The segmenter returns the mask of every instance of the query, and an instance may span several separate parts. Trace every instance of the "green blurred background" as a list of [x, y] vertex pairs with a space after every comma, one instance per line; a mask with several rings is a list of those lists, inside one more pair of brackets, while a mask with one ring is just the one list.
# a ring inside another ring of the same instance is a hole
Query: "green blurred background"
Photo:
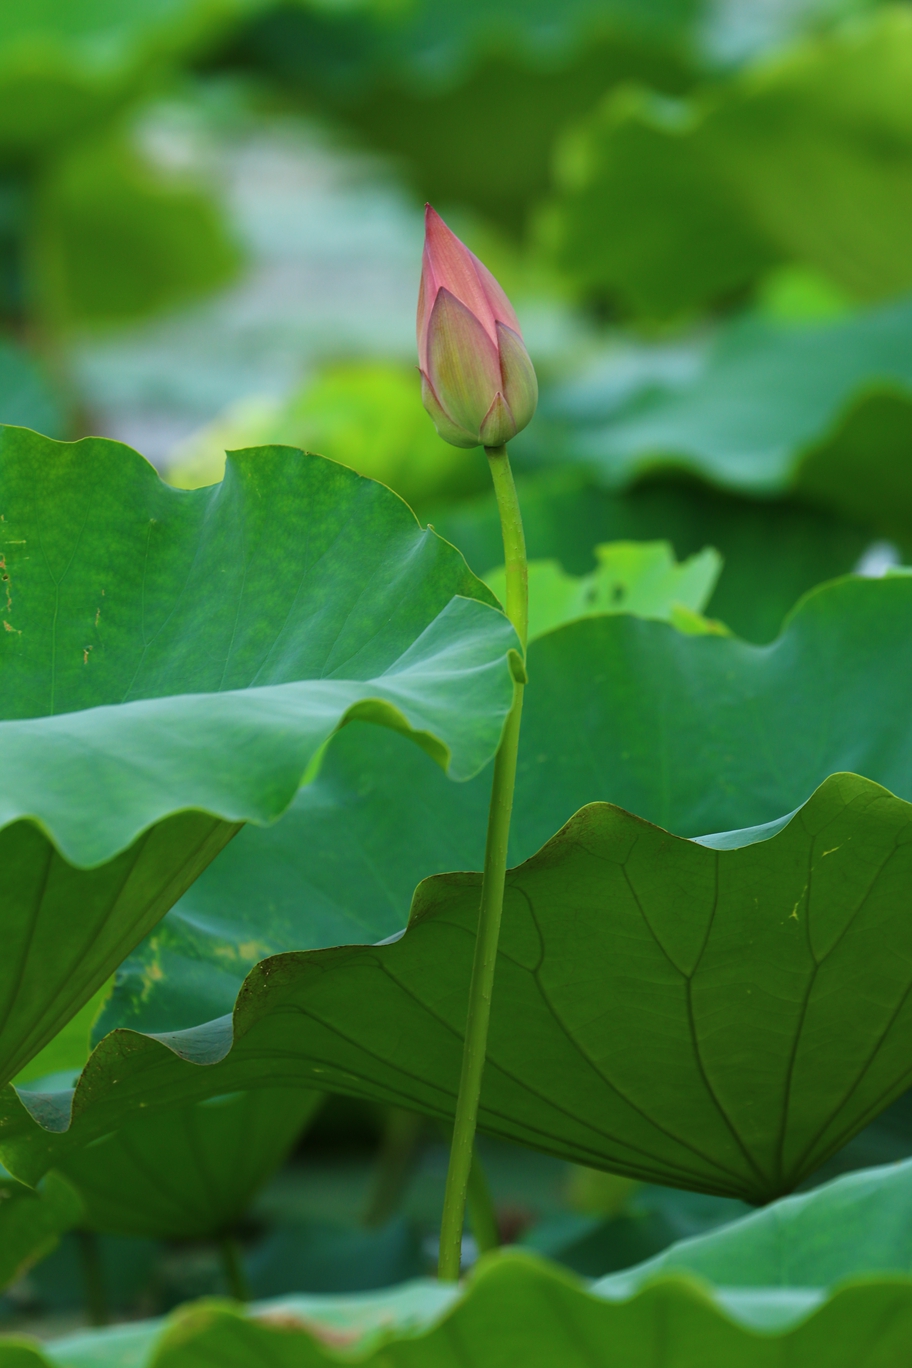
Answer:
[[[0, 419], [68, 439], [99, 432], [136, 446], [173, 482], [190, 488], [220, 479], [225, 449], [278, 441], [318, 451], [392, 485], [485, 575], [502, 560], [482, 455], [443, 445], [420, 406], [413, 341], [424, 200], [428, 198], [499, 277], [515, 302], [541, 382], [540, 413], [515, 445], [530, 553], [577, 577], [596, 569], [595, 546], [615, 540], [668, 541], [679, 560], [714, 546], [722, 567], [698, 606], [719, 625], [757, 644], [772, 640], [802, 593], [841, 573], [880, 575], [909, 558], [912, 524], [912, 6], [856, 0], [195, 0], [7, 0], [0, 12]], [[149, 1314], [244, 1277], [255, 1295], [377, 1287], [431, 1268], [445, 1162], [444, 1137], [405, 1115], [335, 1099], [311, 1118], [284, 1113], [280, 1135], [225, 1198], [203, 1141], [223, 1155], [225, 1125], [245, 1150], [252, 1120], [237, 1100], [178, 1123], [198, 1130], [213, 1200], [194, 1223], [150, 1219], [162, 1196], [132, 1148], [121, 1181], [148, 1198], [121, 1230], [104, 1203], [12, 1285], [0, 1304], [5, 1325], [50, 1331], [91, 1317]], [[732, 1215], [735, 1204], [626, 1184], [487, 1141], [482, 1147], [504, 1238], [521, 1238], [585, 1273], [603, 1274]], [[843, 1167], [912, 1153], [901, 1109], [856, 1142]]]

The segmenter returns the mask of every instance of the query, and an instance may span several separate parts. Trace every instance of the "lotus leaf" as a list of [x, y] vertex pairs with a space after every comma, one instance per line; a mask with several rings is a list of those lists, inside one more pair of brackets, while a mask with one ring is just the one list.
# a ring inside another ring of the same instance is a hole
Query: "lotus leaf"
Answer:
[[720, 487], [756, 497], [792, 495], [811, 500], [860, 525], [894, 537], [904, 546], [912, 543], [912, 504], [909, 499], [909, 443], [912, 430], [912, 303], [905, 301], [843, 319], [795, 327], [756, 317], [738, 320], [721, 328], [709, 346], [681, 352], [679, 373], [672, 375], [660, 353], [643, 358], [642, 380], [619, 400], [613, 378], [620, 366], [609, 357], [551, 399], [553, 417], [569, 457], [587, 463], [607, 485], [618, 487], [662, 470], [676, 469]]
[[53, 1249], [61, 1235], [82, 1221], [84, 1210], [82, 1201], [73, 1186], [60, 1173], [52, 1172], [44, 1177], [35, 1191], [7, 1177], [0, 1177], [0, 1288], [5, 1288]]
[[[864, 1363], [881, 1368], [903, 1363], [912, 1329], [912, 1280], [909, 1275], [909, 1165], [853, 1175], [807, 1197], [790, 1198], [714, 1233], [673, 1246], [664, 1256], [586, 1288], [571, 1277], [527, 1255], [511, 1251], [483, 1259], [463, 1290], [425, 1280], [360, 1298], [300, 1296], [264, 1303], [247, 1315], [214, 1302], [181, 1308], [163, 1328], [160, 1321], [71, 1337], [48, 1346], [45, 1355], [14, 1343], [0, 1347], [1, 1368], [112, 1368], [126, 1359], [145, 1368], [200, 1368], [215, 1361], [315, 1366], [352, 1362], [401, 1368], [445, 1368], [468, 1361], [483, 1368], [518, 1362], [539, 1368], [586, 1368], [594, 1362], [613, 1368], [647, 1361], [659, 1368], [683, 1368], [698, 1361], [702, 1368], [790, 1368], [817, 1361], [838, 1368]], [[867, 1219], [873, 1209], [881, 1217], [875, 1225]]]
[[[762, 1202], [791, 1190], [909, 1086], [912, 1071], [905, 1048], [910, 994], [909, 894], [910, 805], [856, 775], [835, 775], [788, 819], [699, 842], [678, 838], [605, 803], [585, 807], [535, 856], [509, 875], [480, 1119], [483, 1129], [588, 1165], [658, 1182]], [[480, 875], [438, 875], [418, 886], [408, 931], [388, 944], [275, 955], [250, 971], [231, 1016], [167, 1036], [114, 1031], [96, 1048], [74, 1094], [7, 1093], [1, 1121], [4, 1163], [19, 1177], [30, 1182], [72, 1148], [121, 1124], [139, 1100], [156, 1109], [235, 1089], [298, 1084], [373, 1097], [447, 1119], [454, 1106]]]
[[[722, 553], [723, 566], [717, 586], [705, 609], [710, 617], [722, 620], [738, 635], [752, 642], [768, 642], [779, 634], [785, 616], [803, 594], [823, 582], [853, 570], [872, 540], [864, 527], [792, 499], [766, 500], [733, 497], [692, 481], [681, 483], [649, 481], [622, 492], [591, 483], [582, 472], [563, 469], [524, 477], [520, 489], [528, 552], [533, 559], [556, 559], [571, 575], [584, 575], [593, 569], [592, 549], [598, 542], [668, 540], [682, 562], [709, 545]], [[464, 552], [471, 566], [482, 573], [502, 556], [500, 529], [493, 497], [433, 511], [430, 518], [436, 529]], [[776, 557], [769, 556], [769, 545], [776, 545]]]
[[0, 615], [5, 684], [0, 739], [5, 784], [0, 809], [6, 950], [0, 982], [4, 1078], [15, 1076], [80, 1008], [246, 820], [268, 824], [285, 809], [335, 729], [356, 716], [406, 731], [460, 778], [479, 770], [496, 747], [513, 688], [505, 656], [516, 636], [457, 552], [416, 520], [390, 491], [333, 463], [289, 449], [266, 448], [233, 456], [228, 479], [213, 490], [171, 490], [134, 451], [97, 438], [67, 446], [9, 427], [0, 440]]
[[[666, 626], [621, 615], [577, 621], [532, 642], [511, 844], [511, 861], [526, 860], [585, 803], [607, 799], [683, 836], [763, 824], [798, 806], [831, 772], [854, 769], [912, 802], [911, 735], [904, 701], [912, 665], [912, 580], [898, 576], [879, 581], [848, 579], [818, 590], [803, 602], [776, 644], [758, 649], [733, 639], [684, 637]], [[334, 739], [318, 780], [300, 792], [285, 817], [273, 827], [245, 829], [119, 971], [116, 990], [98, 1024], [95, 1038], [117, 1025], [157, 1032], [191, 1027], [231, 1011], [245, 974], [260, 958], [283, 951], [379, 940], [402, 929], [416, 883], [441, 870], [481, 867], [489, 789], [488, 771], [466, 785], [453, 785], [418, 751], [379, 731], [357, 736], [357, 729]]]
[[240, 1093], [211, 1099], [180, 1110], [137, 1115], [118, 1131], [67, 1157], [60, 1168], [83, 1200], [85, 1225], [100, 1232], [166, 1239], [200, 1239], [224, 1234], [239, 1222], [257, 1189], [264, 1184], [285, 1158], [322, 1101], [320, 1094], [299, 1089], [263, 1089], [253, 1093]]

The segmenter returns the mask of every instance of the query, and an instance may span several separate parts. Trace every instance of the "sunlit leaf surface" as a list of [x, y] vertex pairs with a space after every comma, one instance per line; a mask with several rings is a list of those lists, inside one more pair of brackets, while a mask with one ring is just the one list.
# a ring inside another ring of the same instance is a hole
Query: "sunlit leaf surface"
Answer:
[[267, 448], [234, 457], [229, 478], [214, 490], [175, 491], [130, 449], [97, 438], [66, 446], [19, 429], [5, 429], [0, 450], [0, 612], [4, 683], [0, 744], [4, 781], [0, 812], [6, 950], [0, 982], [3, 1040], [1, 1075], [13, 1077], [88, 999], [245, 821], [270, 823], [287, 806], [332, 733], [349, 718], [369, 719], [411, 734], [458, 778], [476, 772], [495, 749], [513, 689], [504, 654], [516, 637], [456, 551], [416, 523], [408, 508], [387, 490], [333, 463], [285, 448]]

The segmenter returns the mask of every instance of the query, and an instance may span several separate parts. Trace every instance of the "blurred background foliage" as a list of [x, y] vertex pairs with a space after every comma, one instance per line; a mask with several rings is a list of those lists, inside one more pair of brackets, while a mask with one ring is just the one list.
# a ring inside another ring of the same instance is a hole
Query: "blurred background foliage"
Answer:
[[[802, 593], [842, 573], [882, 574], [912, 554], [912, 6], [852, 0], [7, 0], [0, 12], [0, 419], [66, 438], [101, 432], [136, 445], [176, 484], [189, 488], [220, 480], [226, 449], [280, 441], [318, 451], [390, 484], [498, 586], [499, 530], [481, 455], [441, 444], [419, 403], [413, 336], [423, 200], [429, 198], [500, 277], [516, 304], [541, 381], [540, 415], [515, 444], [530, 555], [540, 562], [541, 618], [627, 606], [689, 630], [731, 631], [757, 644], [772, 640]], [[274, 1094], [254, 1109], [243, 1094], [134, 1124], [77, 1154], [34, 1193], [0, 1175], [5, 1323], [48, 1331], [86, 1316], [158, 1313], [188, 1296], [216, 1291], [346, 1291], [383, 1285], [431, 1268], [445, 1165], [445, 1137], [417, 1118], [364, 1104]], [[487, 1140], [480, 1146], [502, 1239], [518, 1239], [586, 1274], [606, 1274], [739, 1213], [738, 1203], [630, 1184]], [[905, 1100], [849, 1146], [836, 1167], [880, 1162], [912, 1152]], [[58, 1082], [83, 1060], [104, 993], [35, 1064]], [[491, 1237], [479, 1215], [472, 1254]]]

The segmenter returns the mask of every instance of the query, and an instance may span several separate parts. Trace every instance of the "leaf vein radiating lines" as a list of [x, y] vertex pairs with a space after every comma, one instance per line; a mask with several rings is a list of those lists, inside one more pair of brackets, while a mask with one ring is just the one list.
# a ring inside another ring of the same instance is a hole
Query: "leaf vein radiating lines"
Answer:
[[[709, 936], [709, 928], [705, 935], [697, 961], [690, 973], [685, 972], [673, 961], [653, 927], [626, 868], [629, 854], [621, 867], [629, 890], [644, 924], [653, 940], [671, 967], [684, 982], [689, 1038], [692, 1046], [696, 1068], [708, 1097], [753, 1172], [762, 1182], [764, 1176], [758, 1166], [712, 1085], [705, 1067], [697, 1035], [692, 993], [692, 980], [700, 957], [704, 953]], [[715, 878], [714, 899], [708, 924], [712, 924], [718, 899], [719, 884], [718, 875], [718, 853], [714, 862]]]
[[[819, 961], [813, 951], [810, 928], [811, 908], [811, 886], [813, 874], [813, 846], [810, 853], [807, 881], [806, 911], [805, 916], [809, 950], [816, 966], [803, 1005], [799, 1033], [803, 1029], [805, 1014], [818, 970], [826, 961], [845, 937], [866, 904], [886, 867], [898, 852], [898, 842], [893, 847], [884, 858], [877, 870], [870, 876], [869, 884], [839, 934]], [[779, 1144], [779, 1171], [781, 1176], [792, 1072], [796, 1061], [799, 1042], [797, 1033], [789, 1066], [789, 1088]], [[835, 1110], [820, 1128], [802, 1154], [802, 1159], [813, 1147], [836, 1113]], [[841, 1105], [848, 1099], [861, 1081], [862, 1073], [854, 1082]], [[868, 1068], [884, 1040], [881, 1040], [863, 1068], [863, 1072]]]
[[[627, 867], [628, 856], [620, 865], [626, 883], [645, 927], [653, 941], [669, 965], [678, 976], [685, 980], [689, 977], [674, 961], [654, 929], [630, 877]], [[630, 854], [638, 842], [635, 841]]]
[[[616, 1083], [608, 1077], [589, 1055], [566, 1024], [550, 997], [543, 983], [541, 971], [535, 971], [532, 975], [542, 999], [559, 1028], [572, 1047], [605, 1085], [626, 1105], [659, 1133], [681, 1146], [712, 1167], [725, 1172], [738, 1181], [744, 1179], [742, 1175], [711, 1157], [652, 1117], [638, 1104], [632, 1101]], [[542, 937], [543, 933], [533, 906], [532, 915]]]
[[[406, 557], [398, 556], [397, 561], [397, 572], [394, 580], [387, 582], [388, 587], [405, 579], [406, 575], [410, 573], [412, 559], [417, 561], [426, 554], [427, 543], [424, 539], [429, 535], [427, 531], [423, 529], [420, 540], [416, 541]], [[401, 666], [401, 656], [383, 669], [383, 675], [392, 675], [400, 672]], [[433, 619], [430, 619], [415, 637], [416, 643], [430, 626]], [[364, 640], [373, 641], [379, 630]], [[381, 626], [387, 626], [388, 617]], [[359, 644], [359, 652], [364, 648]]]
[[689, 980], [693, 979], [698, 970], [709, 942], [716, 918], [718, 908], [720, 888], [720, 854], [717, 850], [713, 852], [714, 889], [712, 906], [707, 920], [703, 938], [692, 968], [687, 976]]
[[6, 1029], [13, 1012], [23, 981], [30, 951], [46, 894], [55, 855], [54, 847], [48, 841], [45, 863], [37, 895], [33, 901], [16, 970], [8, 989], [6, 1005], [0, 1010], [0, 1038]]
[[[803, 995], [797, 1025], [793, 1036], [786, 1068], [784, 1093], [776, 1149], [776, 1179], [781, 1185], [784, 1160], [784, 1152], [794, 1072], [810, 1001], [820, 968], [820, 964], [813, 950], [810, 925], [811, 894], [812, 890], [814, 846], [813, 840], [808, 849], [806, 877], [803, 891], [805, 934], [808, 954], [813, 965]], [[792, 914], [797, 913], [797, 902]]]
[[80, 530], [75, 539], [72, 553], [59, 578], [54, 574], [42, 537], [40, 516], [34, 516], [39, 546], [49, 576], [55, 588], [54, 606], [52, 618], [51, 641], [49, 715], [55, 715], [56, 699], [57, 650], [57, 637], [61, 587], [75, 560], [90, 515], [87, 508]]
[[[512, 1083], [556, 1112], [577, 1124], [582, 1124], [594, 1134], [610, 1142], [630, 1149], [627, 1144], [610, 1131], [581, 1118], [574, 1112], [530, 1084], [499, 1062], [493, 1049], [489, 1049], [486, 1068], [495, 1070]], [[420, 1086], [427, 1086], [427, 1079], [403, 1067], [398, 1061], [390, 1066], [390, 1061], [375, 1051], [367, 1048], [362, 1041], [341, 1031], [335, 1023], [324, 1019], [311, 1009], [295, 1008], [299, 1013], [315, 1021], [342, 1039], [388, 1067], [392, 1067]], [[441, 1026], [459, 1043], [463, 1040], [462, 1033], [420, 998], [385, 965], [375, 961], [376, 967], [429, 1018]], [[483, 1107], [491, 1115], [500, 1116], [507, 1124], [515, 1124], [513, 1118], [483, 1102]], [[434, 1088], [447, 1096], [456, 1097], [455, 1088], [449, 1089], [432, 1082]], [[524, 1122], [526, 1129], [545, 1135], [549, 1133]], [[602, 1079], [624, 1101], [623, 1095], [606, 1080]], [[683, 1176], [687, 1176], [688, 1170], [675, 1165]], [[598, 1070], [587, 1060], [598, 1077], [602, 1077]], [[698, 1151], [692, 1151], [699, 1157], [705, 1159]], [[649, 1155], [657, 1163], [661, 1163], [655, 1156]], [[671, 1166], [661, 1161], [666, 1170]], [[688, 1150], [693, 1148], [681, 1142]], [[576, 1042], [571, 1042], [578, 1049]]]
[[192, 1184], [170, 1186], [167, 1166], [163, 1164], [156, 1166], [151, 1164], [137, 1147], [128, 1130], [124, 1129], [119, 1133], [118, 1142], [139, 1172], [145, 1174], [149, 1187], [149, 1192], [156, 1194], [156, 1204], [167, 1202], [178, 1216], [183, 1217], [186, 1213], [186, 1209], [189, 1205], [198, 1218], [204, 1218], [206, 1214], [205, 1206], [194, 1200], [196, 1195]]
[[[521, 895], [525, 902], [538, 939], [539, 950], [537, 963], [533, 966], [521, 966], [534, 975], [538, 973], [544, 963], [545, 953], [545, 947], [540, 926], [535, 916], [531, 898], [525, 889], [518, 883], [511, 881], [509, 886], [511, 890]], [[503, 939], [500, 944], [498, 953], [503, 955], [513, 963], [519, 963], [505, 951]]]
[[[863, 1081], [881, 1048], [884, 1044], [904, 1006], [912, 993], [912, 983], [903, 992], [893, 1012], [865, 1061], [862, 1064], [854, 1080], [845, 1092], [837, 1105], [831, 1110], [830, 1114], [810, 1139], [793, 1167], [797, 1170], [804, 1164], [806, 1156], [811, 1152], [835, 1116], [844, 1109], [847, 1103]], [[846, 1129], [854, 1133], [857, 1127], [851, 1123]], [[912, 1073], [912, 1064], [907, 1074]]]
[[[293, 1009], [295, 1014], [314, 1022], [340, 1040], [353, 1047], [368, 1058], [394, 1071], [418, 1086], [419, 1092], [428, 1086], [428, 1080], [404, 1065], [398, 1060], [392, 1062], [377, 1050], [366, 1045], [362, 1039], [341, 1029], [336, 1021], [325, 1018], [313, 1009], [295, 1005]], [[340, 1069], [353, 1078], [359, 1076], [348, 1066], [341, 1066], [331, 1061], [323, 1061], [327, 1068]], [[455, 1088], [448, 1088], [433, 1082], [430, 1086], [445, 1096], [455, 1098], [456, 1093]], [[288, 1058], [299, 1059], [300, 1053], [292, 1049], [287, 1052]], [[372, 1082], [369, 1075], [365, 1077], [365, 1085], [369, 1090]], [[432, 1019], [436, 1019], [433, 1013], [427, 1012]]]
[[[54, 989], [50, 1000], [59, 1003], [64, 1000], [64, 989], [73, 977], [73, 965], [81, 965], [88, 956], [91, 947], [99, 936], [99, 925], [96, 923], [89, 928], [87, 937], [78, 953], [73, 953], [63, 968], [64, 976]], [[116, 893], [108, 901], [107, 910], [102, 921], [102, 925], [108, 921], [140, 860], [151, 835], [151, 829], [142, 835], [134, 845], [132, 859], [128, 862]], [[135, 943], [131, 927], [121, 939], [121, 945], [125, 943], [131, 946]], [[116, 951], [118, 964], [123, 959], [123, 955]]]
[[693, 1049], [696, 1067], [705, 1091], [750, 1168], [759, 1179], [761, 1184], [765, 1184], [765, 1176], [748, 1148], [736, 1126], [718, 1096], [708, 1076], [697, 1036], [692, 990], [693, 986], [691, 978], [686, 977], [685, 993], [689, 1036]]
[[856, 907], [846, 921], [844, 926], [819, 961], [821, 967], [840, 944], [848, 933], [873, 892], [876, 884], [892, 859], [898, 854], [899, 845], [896, 841], [893, 847], [884, 858], [881, 864], [871, 876], [869, 884], [865, 891], [861, 896]]

